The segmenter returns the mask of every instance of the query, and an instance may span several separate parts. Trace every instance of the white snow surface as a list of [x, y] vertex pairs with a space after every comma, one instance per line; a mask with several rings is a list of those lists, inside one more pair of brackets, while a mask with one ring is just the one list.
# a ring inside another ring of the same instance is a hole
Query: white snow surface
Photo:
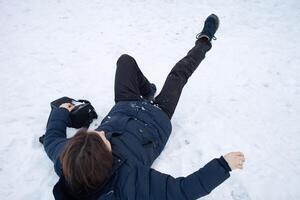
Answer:
[[[53, 165], [46, 155], [37, 138], [45, 132], [45, 127], [50, 110], [49, 102], [63, 96], [88, 99], [93, 103], [99, 115], [99, 119], [94, 121], [91, 128], [96, 128], [114, 104], [113, 95], [115, 64], [121, 54], [126, 53], [135, 57], [144, 74], [161, 89], [167, 74], [177, 61], [182, 58], [194, 44], [195, 36], [202, 28], [204, 19], [211, 13], [215, 13], [220, 17], [221, 23], [211, 50], [189, 81], [184, 90], [172, 121], [173, 131], [165, 150], [154, 164], [153, 168], [176, 177], [185, 176], [195, 171], [212, 159], [231, 151], [243, 151], [246, 157], [245, 169], [230, 173], [231, 177], [222, 184], [209, 195], [201, 199], [210, 200], [220, 199], [239, 200], [293, 200], [300, 199], [299, 181], [300, 177], [300, 27], [300, 2], [296, 0], [228, 0], [224, 1], [194, 0], [116, 0], [112, 1], [98, 0], [0, 0], [0, 110], [0, 200], [53, 200], [52, 189], [58, 178], [53, 169]], [[68, 128], [68, 136], [72, 136], [76, 130]]]

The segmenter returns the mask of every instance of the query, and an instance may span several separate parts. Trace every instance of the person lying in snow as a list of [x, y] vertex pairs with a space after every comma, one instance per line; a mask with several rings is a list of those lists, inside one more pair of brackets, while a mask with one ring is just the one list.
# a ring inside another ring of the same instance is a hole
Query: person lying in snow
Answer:
[[183, 88], [192, 74], [204, 58], [206, 53], [211, 49], [211, 42], [219, 25], [219, 18], [212, 13], [206, 20], [202, 31], [197, 35], [195, 45], [184, 58], [179, 61], [172, 69], [167, 78], [160, 93], [154, 98], [156, 88], [154, 84], [150, 83], [140, 70], [134, 58], [128, 55], [123, 55], [118, 59], [115, 80], [115, 105], [104, 119], [96, 130], [80, 129], [72, 138], [66, 139], [66, 126], [69, 119], [69, 113], [75, 106], [69, 103], [62, 104], [59, 108], [51, 110], [44, 139], [44, 148], [47, 154], [54, 164], [55, 171], [60, 178], [54, 187], [53, 192], [55, 199], [64, 200], [103, 200], [107, 199], [136, 200], [170, 200], [197, 199], [208, 194], [215, 188], [230, 177], [230, 170], [242, 169], [245, 159], [242, 152], [232, 152], [211, 161], [197, 171], [185, 177], [175, 178], [151, 168], [152, 164], [164, 149], [171, 132], [171, 120]]

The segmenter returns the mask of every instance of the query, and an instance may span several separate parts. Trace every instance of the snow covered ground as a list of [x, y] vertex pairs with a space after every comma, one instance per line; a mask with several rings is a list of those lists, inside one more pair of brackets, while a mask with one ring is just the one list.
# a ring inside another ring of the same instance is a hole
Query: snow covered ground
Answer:
[[[65, 95], [75, 98], [85, 98], [92, 101], [100, 117], [91, 126], [95, 128], [113, 105], [113, 83], [116, 59], [123, 53], [128, 53], [135, 57], [145, 75], [161, 89], [165, 78], [171, 68], [193, 45], [195, 35], [201, 30], [205, 17], [213, 12], [220, 16], [221, 25], [211, 51], [190, 80], [184, 91], [173, 119], [173, 133], [165, 150], [152, 167], [176, 177], [188, 175], [213, 158], [231, 151], [242, 150], [247, 158], [244, 170], [232, 173], [231, 178], [203, 199], [256, 200], [293, 200], [300, 199], [299, 181], [300, 177], [300, 27], [300, 2], [296, 0], [281, 1], [277, 0], [228, 0], [224, 1], [194, 0], [142, 0], [116, 0], [112, 1], [96, 0], [85, 1], [81, 0], [0, 0], [0, 141], [0, 200], [52, 200], [52, 188], [58, 179], [51, 164], [37, 138], [43, 134], [50, 109], [49, 104], [52, 100]], [[68, 132], [70, 136], [76, 131], [71, 129]]]

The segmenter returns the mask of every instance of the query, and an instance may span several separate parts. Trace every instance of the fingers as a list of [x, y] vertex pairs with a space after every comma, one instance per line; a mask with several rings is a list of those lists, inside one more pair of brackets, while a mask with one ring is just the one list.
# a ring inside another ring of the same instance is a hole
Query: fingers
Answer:
[[232, 170], [239, 169], [243, 169], [243, 165], [245, 161], [245, 158], [243, 153], [241, 152], [231, 152], [227, 154], [224, 157], [227, 162], [231, 168]]
[[242, 162], [245, 162], [246, 161], [245, 157], [241, 157]]
[[237, 164], [238, 169], [243, 169], [243, 164], [244, 166], [245, 158], [243, 154], [242, 156], [240, 155], [236, 157], [236, 158], [238, 162], [238, 166]]
[[239, 156], [243, 156], [244, 158], [244, 154], [241, 152], [232, 152], [233, 155]]
[[73, 104], [69, 103], [64, 103], [60, 105], [60, 108], [64, 108], [68, 110], [70, 113], [72, 111], [75, 106]]
[[237, 157], [237, 159], [242, 160], [240, 161], [245, 162], [245, 157], [243, 153], [241, 152], [233, 152], [233, 156]]
[[67, 105], [68, 108], [73, 108], [75, 106], [73, 104], [69, 103]]

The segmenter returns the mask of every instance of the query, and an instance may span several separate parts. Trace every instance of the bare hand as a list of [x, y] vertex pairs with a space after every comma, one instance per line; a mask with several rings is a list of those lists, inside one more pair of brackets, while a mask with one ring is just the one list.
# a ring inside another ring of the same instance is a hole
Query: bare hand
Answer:
[[223, 156], [224, 158], [225, 159], [232, 170], [239, 169], [243, 169], [243, 165], [245, 161], [245, 158], [243, 153], [241, 152], [231, 152]]
[[73, 104], [69, 103], [64, 103], [62, 104], [58, 107], [63, 108], [64, 108], [68, 110], [70, 113], [74, 108], [75, 106]]

